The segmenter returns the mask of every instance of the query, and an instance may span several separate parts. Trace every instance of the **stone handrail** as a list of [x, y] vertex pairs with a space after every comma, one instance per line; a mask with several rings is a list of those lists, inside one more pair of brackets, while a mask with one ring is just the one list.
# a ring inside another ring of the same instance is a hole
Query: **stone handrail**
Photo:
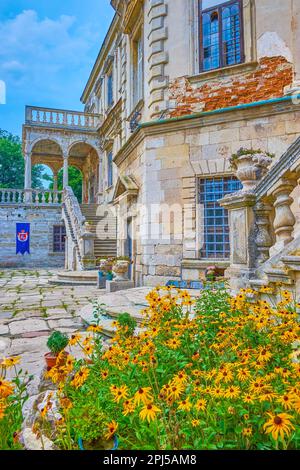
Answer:
[[23, 204], [46, 205], [52, 205], [61, 204], [62, 200], [62, 191], [56, 191], [44, 189], [30, 189], [26, 190], [5, 188], [0, 188], [0, 204], [13, 204], [18, 205]]
[[84, 227], [86, 220], [81, 211], [81, 209], [77, 199], [71, 187], [67, 187], [64, 191], [63, 200], [67, 214], [69, 216], [72, 228], [75, 235], [78, 240], [81, 238], [85, 231], [85, 227]]
[[259, 199], [266, 195], [279, 180], [279, 179], [283, 177], [286, 172], [290, 170], [292, 166], [299, 159], [300, 161], [300, 136], [296, 140], [279, 159], [272, 167], [265, 177], [263, 178], [255, 188], [255, 192], [258, 198]]
[[86, 226], [86, 220], [81, 211], [81, 209], [77, 199], [71, 187], [66, 187], [63, 196], [63, 211], [69, 230], [68, 230], [74, 244], [76, 251], [78, 263], [80, 270], [95, 266], [94, 247], [94, 241], [95, 235], [89, 232]]
[[25, 123], [31, 125], [36, 125], [44, 127], [50, 127], [69, 128], [80, 129], [97, 130], [102, 122], [102, 116], [99, 114], [91, 114], [78, 111], [65, 110], [48, 108], [27, 106], [26, 107]]

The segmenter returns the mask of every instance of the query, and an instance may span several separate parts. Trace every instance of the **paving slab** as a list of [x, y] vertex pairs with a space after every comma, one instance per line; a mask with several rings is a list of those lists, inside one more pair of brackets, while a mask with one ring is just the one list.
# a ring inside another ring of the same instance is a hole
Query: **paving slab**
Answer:
[[16, 336], [16, 335], [20, 335], [24, 333], [32, 332], [45, 331], [49, 330], [49, 328], [45, 320], [43, 320], [36, 318], [32, 318], [34, 319], [21, 320], [10, 323], [9, 328], [11, 335]]

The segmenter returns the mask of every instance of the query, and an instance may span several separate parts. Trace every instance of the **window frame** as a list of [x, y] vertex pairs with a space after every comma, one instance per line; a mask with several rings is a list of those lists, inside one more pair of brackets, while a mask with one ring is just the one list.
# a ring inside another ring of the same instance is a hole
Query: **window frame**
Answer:
[[112, 185], [113, 187], [113, 150], [111, 149], [107, 151], [107, 188], [110, 188]]
[[[217, 200], [206, 200], [212, 192], [201, 192], [202, 186], [205, 187], [205, 181], [216, 182], [220, 182], [222, 185], [223, 195], [219, 198], [221, 199], [228, 194], [232, 194], [240, 190], [242, 186], [239, 180], [233, 175], [228, 174], [222, 175], [202, 176], [198, 177], [197, 192], [197, 202], [201, 208], [201, 218], [199, 226], [202, 228], [201, 233], [197, 234], [201, 236], [202, 242], [202, 246], [198, 246], [198, 258], [207, 262], [212, 261], [229, 260], [230, 256], [230, 227], [228, 217], [228, 212], [226, 209], [219, 205]], [[236, 183], [237, 187], [235, 191], [226, 191], [226, 186], [230, 185], [230, 181]], [[209, 216], [206, 212], [211, 211], [216, 212], [218, 209], [223, 214], [216, 216]], [[220, 225], [216, 223], [216, 219], [227, 219], [228, 223]], [[223, 229], [219, 232], [210, 232], [211, 227]], [[212, 242], [207, 239], [208, 235], [214, 235], [214, 241]], [[217, 251], [216, 246], [222, 244], [223, 251]], [[224, 238], [227, 233], [228, 235], [228, 243], [224, 242]], [[206, 223], [214, 218], [215, 218], [213, 225]], [[213, 252], [209, 249], [209, 245], [214, 245], [214, 250]], [[217, 240], [217, 236], [224, 237], [222, 241]], [[224, 246], [229, 243], [229, 252]], [[214, 254], [210, 257], [209, 253]]]
[[[66, 243], [66, 229], [65, 225], [61, 224], [55, 224], [54, 226], [53, 224], [52, 235], [52, 243], [53, 253], [65, 253]], [[56, 235], [54, 230], [58, 228], [59, 230], [59, 243], [58, 241], [59, 248], [57, 251], [56, 247], [55, 236]], [[63, 238], [64, 236], [64, 240]]]
[[[244, 23], [243, 4], [243, 0], [227, 0], [222, 3], [215, 6], [204, 9], [202, 7], [202, 1], [204, 0], [199, 0], [199, 13], [198, 17], [199, 31], [199, 65], [200, 73], [203, 72], [203, 73], [210, 72], [245, 63], [245, 52]], [[240, 40], [241, 40], [240, 44], [241, 58], [240, 62], [236, 62], [235, 64], [225, 64], [224, 61], [223, 42], [222, 38], [223, 28], [223, 23], [222, 8], [238, 3], [239, 7], [240, 21]], [[210, 69], [204, 69], [204, 58], [203, 35], [203, 23], [202, 19], [204, 14], [214, 11], [218, 11], [219, 31], [219, 67], [214, 68]]]
[[[113, 68], [112, 68], [108, 71], [107, 76], [107, 81], [106, 79], [107, 85], [107, 91], [106, 96], [107, 108], [110, 109], [114, 104], [114, 85], [113, 78], [114, 80], [113, 73]], [[111, 86], [110, 84], [111, 82]]]
[[[134, 35], [131, 40], [131, 87], [132, 91], [131, 95], [132, 105], [132, 110], [136, 107], [140, 101], [144, 99], [144, 86], [145, 64], [145, 54], [144, 31], [142, 23], [136, 30]], [[137, 83], [135, 87], [134, 83], [135, 78], [137, 79]], [[139, 55], [139, 51], [141, 51], [141, 56]], [[139, 49], [139, 45], [141, 46]]]

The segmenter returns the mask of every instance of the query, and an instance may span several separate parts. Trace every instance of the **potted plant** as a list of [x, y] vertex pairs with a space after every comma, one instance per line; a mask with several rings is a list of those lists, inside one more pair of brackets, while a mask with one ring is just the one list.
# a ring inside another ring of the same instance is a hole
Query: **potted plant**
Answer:
[[268, 152], [265, 152], [260, 149], [255, 150], [251, 149], [240, 148], [237, 153], [232, 155], [230, 159], [231, 168], [235, 171], [237, 177], [242, 183], [243, 187], [243, 191], [253, 190], [256, 185], [261, 178], [266, 174], [271, 163], [275, 155]]
[[74, 425], [74, 430], [77, 437], [78, 443], [80, 450], [115, 450], [118, 446], [118, 440], [115, 432], [109, 440], [105, 439], [106, 427], [106, 417], [103, 411], [88, 403], [86, 405], [76, 408], [76, 417]]
[[93, 222], [88, 220], [88, 221], [85, 222], [85, 227], [86, 231], [91, 232], [93, 226]]
[[121, 281], [128, 280], [128, 269], [131, 262], [130, 258], [126, 257], [118, 257], [114, 262], [112, 268], [112, 270], [114, 274], [117, 281]]
[[112, 271], [107, 271], [106, 276], [106, 280], [111, 281], [113, 280], [114, 276]]
[[206, 269], [205, 273], [205, 277], [207, 281], [214, 281], [216, 277], [216, 273], [217, 269], [215, 265], [211, 266], [208, 266]]
[[[67, 335], [62, 333], [58, 331], [54, 331], [48, 339], [47, 344], [48, 349], [49, 348], [50, 352], [46, 353], [44, 357], [45, 357], [46, 363], [48, 370], [55, 366], [56, 364], [58, 355], [67, 347], [69, 340]], [[66, 354], [67, 357], [67, 351], [65, 354]]]
[[105, 273], [109, 273], [107, 272], [112, 271], [112, 267], [115, 260], [115, 258], [109, 257], [105, 258], [101, 258], [99, 261], [99, 267], [100, 271], [104, 272]]

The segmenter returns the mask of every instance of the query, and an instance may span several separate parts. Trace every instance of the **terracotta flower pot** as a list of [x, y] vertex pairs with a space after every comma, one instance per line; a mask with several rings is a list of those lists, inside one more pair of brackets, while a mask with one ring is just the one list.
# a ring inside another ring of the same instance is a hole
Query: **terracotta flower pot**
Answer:
[[44, 355], [46, 363], [47, 369], [49, 370], [56, 366], [57, 357], [58, 356], [53, 354], [50, 352]]
[[57, 364], [57, 360], [58, 356], [56, 353], [56, 355], [50, 352], [45, 354], [44, 356], [45, 358], [47, 369], [49, 370], [56, 366], [56, 365], [60, 366], [64, 365], [69, 354], [68, 352], [64, 351], [64, 355], [63, 356], [59, 362], [59, 364]]

